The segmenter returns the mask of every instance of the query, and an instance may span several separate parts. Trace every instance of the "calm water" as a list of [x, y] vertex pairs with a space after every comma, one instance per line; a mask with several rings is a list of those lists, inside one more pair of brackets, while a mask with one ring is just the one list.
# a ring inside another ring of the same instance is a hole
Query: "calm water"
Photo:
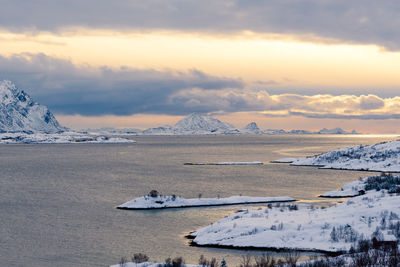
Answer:
[[[227, 196], [238, 194], [253, 196], [290, 196], [306, 201], [324, 201], [316, 197], [320, 193], [340, 187], [343, 183], [369, 175], [364, 172], [321, 170], [310, 167], [294, 167], [283, 164], [268, 164], [271, 160], [286, 157], [311, 155], [354, 144], [369, 144], [394, 139], [394, 137], [318, 136], [204, 136], [200, 137], [135, 137], [137, 144], [127, 145], [97, 144], [61, 145], [0, 145], [0, 266], [106, 266], [117, 263], [123, 255], [129, 257], [135, 252], [144, 252], [154, 261], [161, 261], [168, 257], [184, 256], [187, 263], [196, 263], [201, 253], [208, 257], [225, 258], [230, 266], [236, 266], [242, 251], [191, 247], [183, 236], [195, 229], [209, 224], [239, 209], [238, 205], [229, 207], [152, 211], [126, 211], [114, 209], [117, 205], [155, 189], [165, 194], [176, 194], [186, 197], [197, 197], [201, 192], [204, 197]], [[185, 161], [264, 161], [264, 166], [183, 166]]]

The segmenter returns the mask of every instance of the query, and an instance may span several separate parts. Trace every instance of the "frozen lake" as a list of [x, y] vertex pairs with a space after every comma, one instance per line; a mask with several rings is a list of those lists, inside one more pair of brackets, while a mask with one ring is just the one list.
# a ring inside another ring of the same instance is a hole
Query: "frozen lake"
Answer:
[[[370, 144], [396, 139], [392, 136], [321, 136], [317, 135], [301, 136], [169, 136], [146, 136], [134, 137], [137, 144], [0, 145], [0, 266], [106, 266], [117, 263], [122, 256], [128, 257], [138, 252], [146, 253], [152, 261], [162, 261], [168, 257], [184, 256], [186, 263], [196, 263], [202, 253], [208, 258], [215, 257], [220, 260], [223, 256], [229, 265], [237, 265], [240, 256], [247, 252], [232, 250], [190, 247], [184, 236], [191, 231], [216, 221], [238, 210], [240, 206], [138, 211], [117, 210], [115, 207], [135, 197], [139, 197], [155, 189], [166, 195], [176, 194], [186, 198], [196, 197], [200, 194], [205, 197], [240, 195], [264, 197], [287, 196], [318, 204], [328, 204], [338, 200], [318, 199], [318, 194], [338, 188], [345, 183], [369, 175], [365, 172], [330, 170], [321, 170], [310, 167], [295, 167], [284, 164], [273, 164], [268, 162], [281, 158], [306, 156], [328, 151], [336, 148], [360, 144]], [[265, 165], [197, 165], [184, 165], [185, 162], [244, 162], [261, 161]]]

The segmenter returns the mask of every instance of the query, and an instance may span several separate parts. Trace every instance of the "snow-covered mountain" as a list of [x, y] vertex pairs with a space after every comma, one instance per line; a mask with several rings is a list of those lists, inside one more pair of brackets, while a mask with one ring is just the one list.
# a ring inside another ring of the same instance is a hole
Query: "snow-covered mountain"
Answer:
[[141, 134], [146, 135], [173, 135], [178, 134], [180, 133], [175, 133], [175, 131], [174, 127], [169, 125], [164, 125], [166, 126], [163, 126], [152, 128], [147, 129], [141, 132]]
[[263, 133], [260, 129], [256, 123], [257, 122], [251, 122], [242, 129], [240, 129], [240, 132], [246, 134], [261, 134]]
[[325, 128], [317, 132], [313, 132], [305, 130], [296, 130], [286, 131], [282, 129], [267, 129], [262, 131], [255, 122], [251, 122], [242, 129], [238, 129], [234, 126], [226, 122], [223, 122], [217, 119], [207, 115], [197, 113], [193, 113], [181, 120], [173, 126], [167, 125], [151, 128], [145, 130], [133, 129], [120, 129], [110, 128], [90, 129], [79, 131], [83, 133], [93, 133], [107, 135], [189, 135], [228, 134], [254, 134], [277, 135], [316, 134], [355, 134], [354, 129], [351, 133], [345, 131], [340, 128], [335, 128], [330, 130]]
[[294, 129], [290, 131], [289, 130], [288, 134], [297, 134], [302, 135], [309, 134], [313, 134], [313, 132], [306, 130], [296, 129]]
[[291, 163], [291, 165], [297, 165], [316, 166], [322, 168], [342, 169], [353, 170], [363, 170], [389, 172], [400, 172], [400, 141], [390, 141], [392, 142], [381, 143], [373, 145], [364, 146], [362, 145], [338, 149], [323, 154], [310, 157], [293, 159], [282, 159], [275, 162], [282, 162]]
[[[305, 130], [292, 130], [288, 132], [284, 130], [269, 129], [262, 131], [255, 122], [251, 122], [242, 129], [238, 129], [230, 123], [224, 122], [210, 116], [204, 114], [192, 113], [178, 122], [173, 126], [167, 125], [151, 128], [145, 130], [133, 129], [120, 129], [110, 128], [90, 129], [79, 131], [85, 133], [109, 135], [199, 135], [220, 134], [224, 135], [235, 134], [255, 134], [278, 135], [286, 134], [290, 135], [303, 134], [351, 134], [339, 128], [332, 129], [330, 130], [325, 128], [317, 132], [313, 132]], [[356, 133], [355, 131], [350, 133]]]
[[324, 128], [322, 129], [317, 133], [322, 134], [356, 134], [358, 133], [354, 130], [351, 131], [353, 132], [347, 132], [342, 129], [343, 128], [338, 128], [330, 129]]
[[285, 130], [281, 129], [267, 129], [263, 131], [263, 134], [271, 135], [286, 134], [288, 133]]
[[226, 122], [223, 122], [210, 116], [205, 115], [196, 113], [193, 113], [181, 120], [175, 125], [174, 129], [176, 133], [183, 134], [225, 134], [238, 133], [239, 131], [232, 125]]
[[9, 81], [5, 80], [0, 82], [0, 132], [33, 132], [52, 133], [63, 132], [67, 130], [67, 128], [61, 126], [46, 106], [41, 105], [36, 102], [25, 92], [17, 89], [15, 85]]
[[114, 128], [106, 127], [108, 128], [91, 129], [91, 128], [78, 131], [81, 133], [87, 134], [106, 135], [137, 135], [141, 133], [142, 131], [143, 130], [132, 128], [118, 129]]

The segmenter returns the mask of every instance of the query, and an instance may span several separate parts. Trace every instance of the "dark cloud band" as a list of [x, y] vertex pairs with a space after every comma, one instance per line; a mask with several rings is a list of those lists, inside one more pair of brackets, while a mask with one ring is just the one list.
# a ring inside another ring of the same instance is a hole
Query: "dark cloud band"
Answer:
[[190, 112], [202, 111], [209, 112], [200, 107], [194, 108], [177, 105], [171, 101], [170, 96], [182, 90], [194, 88], [198, 88], [205, 91], [210, 90], [220, 90], [226, 88], [242, 88], [244, 83], [240, 80], [212, 76], [197, 70], [190, 70], [186, 72], [170, 71], [159, 71], [151, 69], [142, 70], [138, 69], [123, 68], [115, 70], [106, 67], [100, 68], [93, 68], [85, 66], [79, 67], [68, 61], [51, 57], [41, 54], [36, 55], [25, 54], [6, 58], [0, 56], [0, 80], [6, 79], [11, 80], [20, 88], [29, 91], [38, 102], [46, 105], [54, 112], [60, 114], [77, 114], [93, 116], [110, 114], [117, 115], [129, 115], [137, 113], [170, 114], [186, 114]]
[[151, 0], [143, 1], [121, 0], [117, 1], [101, 0], [74, 0], [64, 1], [42, 0], [2, 0], [0, 12], [0, 27], [18, 31], [25, 30], [40, 30], [57, 32], [66, 27], [83, 27], [122, 30], [158, 30], [209, 31], [221, 33], [234, 32], [246, 30], [263, 33], [275, 33], [292, 34], [339, 40], [346, 42], [376, 44], [391, 49], [400, 49], [400, 22], [398, 14], [400, 13], [400, 2], [396, 0], [383, 0], [379, 1], [371, 0], [299, 0], [295, 1], [283, 0], [262, 0], [258, 1], [238, 0], [167, 0]]
[[276, 116], [280, 117], [295, 116], [315, 118], [356, 119], [399, 119], [400, 109], [400, 97], [382, 98], [373, 94], [359, 96], [348, 94], [339, 95], [321, 94], [312, 95], [290, 94], [277, 94], [271, 95], [264, 89], [252, 89], [240, 79], [213, 76], [198, 70], [179, 71], [146, 69], [135, 69], [124, 67], [113, 69], [106, 67], [77, 66], [66, 60], [55, 58], [42, 54], [19, 54], [8, 58], [0, 56], [0, 80], [5, 79], [12, 80], [19, 88], [27, 91], [36, 100], [42, 104], [46, 105], [57, 114], [93, 116], [112, 115], [155, 114], [186, 115], [193, 112], [223, 112], [227, 113], [242, 112], [263, 112], [268, 116]]

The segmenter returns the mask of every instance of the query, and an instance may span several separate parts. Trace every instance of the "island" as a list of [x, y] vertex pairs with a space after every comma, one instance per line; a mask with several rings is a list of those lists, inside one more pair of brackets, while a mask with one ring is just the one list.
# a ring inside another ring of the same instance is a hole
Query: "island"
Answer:
[[242, 204], [260, 204], [264, 203], [285, 202], [292, 202], [296, 200], [294, 198], [285, 196], [281, 197], [260, 197], [238, 196], [233, 196], [225, 198], [200, 198], [202, 197], [196, 198], [186, 199], [179, 196], [174, 195], [168, 196], [163, 196], [159, 194], [156, 190], [152, 190], [148, 195], [136, 198], [118, 206], [117, 205], [117, 209], [134, 210], [156, 209], [177, 208], [202, 207], [211, 206], [237, 205]]

